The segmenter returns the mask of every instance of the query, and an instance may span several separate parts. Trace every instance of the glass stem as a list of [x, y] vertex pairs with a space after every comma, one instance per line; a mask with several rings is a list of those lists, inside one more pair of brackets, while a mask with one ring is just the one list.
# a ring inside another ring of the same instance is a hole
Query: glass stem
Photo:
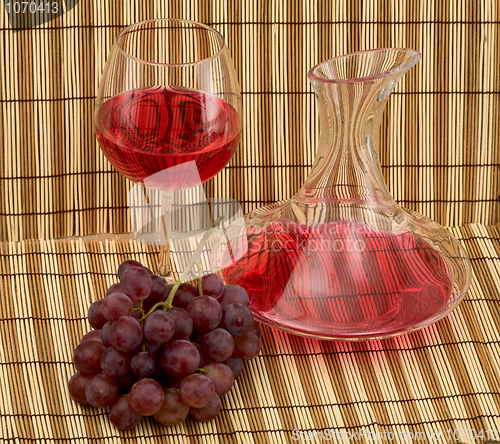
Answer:
[[163, 277], [168, 284], [174, 284], [175, 280], [171, 263], [171, 252], [169, 238], [169, 234], [171, 230], [171, 216], [172, 196], [172, 192], [166, 191], [160, 193], [161, 215], [161, 227], [163, 231], [163, 235], [164, 243], [161, 247], [157, 274]]

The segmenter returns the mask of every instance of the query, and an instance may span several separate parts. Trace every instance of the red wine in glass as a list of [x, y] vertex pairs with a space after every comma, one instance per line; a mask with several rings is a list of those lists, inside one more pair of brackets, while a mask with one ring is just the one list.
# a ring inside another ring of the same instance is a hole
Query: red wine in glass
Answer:
[[409, 232], [397, 234], [375, 230], [363, 224], [352, 222], [337, 222], [323, 223], [312, 227], [279, 220], [267, 224], [264, 230], [247, 229], [248, 248], [245, 254], [235, 262], [228, 256], [225, 261], [234, 263], [223, 270], [226, 283], [241, 285], [248, 291], [252, 307], [259, 317], [279, 327], [314, 336], [331, 336], [353, 338], [367, 336], [382, 337], [414, 329], [428, 323], [431, 318], [449, 303], [452, 287], [449, 268], [441, 255], [421, 238]]
[[[229, 161], [239, 143], [241, 131], [240, 122], [237, 112], [232, 106], [220, 98], [203, 92], [185, 88], [163, 86], [126, 91], [107, 100], [98, 109], [95, 121], [96, 134], [102, 150], [111, 163], [125, 176], [134, 182], [144, 184], [145, 179], [163, 170], [193, 161], [196, 163], [200, 181], [204, 182], [216, 175]], [[190, 174], [190, 169], [177, 168], [175, 175], [169, 175], [169, 184], [159, 180], [157, 184], [149, 182], [148, 187], [164, 190], [178, 190], [184, 188], [189, 181], [182, 174]]]

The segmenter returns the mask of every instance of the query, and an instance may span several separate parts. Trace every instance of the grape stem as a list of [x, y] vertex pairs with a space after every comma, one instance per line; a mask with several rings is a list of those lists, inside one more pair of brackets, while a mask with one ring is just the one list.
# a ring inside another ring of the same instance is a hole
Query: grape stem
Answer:
[[196, 261], [195, 263], [198, 269], [198, 273], [197, 282], [199, 294], [201, 296], [203, 295], [202, 286], [202, 280], [203, 270], [202, 265], [200, 261]]
[[[202, 268], [199, 260], [201, 256], [203, 248], [210, 237], [216, 230], [217, 224], [227, 216], [224, 214], [219, 217], [215, 220], [213, 228], [205, 232], [193, 255], [190, 259], [184, 271], [172, 288], [169, 293], [166, 301], [156, 303], [145, 315], [143, 315], [139, 321], [143, 321], [148, 315], [160, 307], [164, 310], [171, 308], [172, 306], [173, 299], [177, 290], [181, 284], [189, 274], [195, 264], [199, 264], [200, 275], [202, 272]], [[201, 282], [201, 277], [197, 277], [198, 281], [199, 294], [202, 295]]]

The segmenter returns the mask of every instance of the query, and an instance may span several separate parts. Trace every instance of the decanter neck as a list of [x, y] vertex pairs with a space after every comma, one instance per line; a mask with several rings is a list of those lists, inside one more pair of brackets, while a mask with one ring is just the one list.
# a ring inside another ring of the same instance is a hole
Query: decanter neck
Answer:
[[[365, 204], [382, 208], [386, 211], [397, 207], [386, 186], [380, 170], [378, 148], [383, 111], [388, 98], [398, 80], [419, 60], [420, 55], [414, 51], [404, 50], [382, 50], [374, 52], [358, 53], [334, 59], [319, 65], [309, 72], [319, 106], [320, 120], [320, 135], [317, 153], [312, 170], [303, 186], [295, 198], [299, 201], [334, 201]], [[379, 72], [387, 63], [389, 57], [393, 59], [389, 71]], [[351, 76], [363, 72], [364, 76]]]

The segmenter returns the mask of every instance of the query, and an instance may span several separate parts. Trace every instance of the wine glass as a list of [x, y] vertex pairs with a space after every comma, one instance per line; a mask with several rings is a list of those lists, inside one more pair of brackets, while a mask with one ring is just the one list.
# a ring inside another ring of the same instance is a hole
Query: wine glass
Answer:
[[[97, 139], [104, 154], [116, 169], [131, 181], [161, 192], [163, 207], [168, 209], [172, 192], [201, 184], [219, 173], [229, 161], [240, 141], [241, 128], [240, 124], [241, 98], [239, 86], [233, 64], [223, 37], [214, 29], [198, 22], [176, 19], [154, 19], [130, 25], [120, 32], [104, 67], [95, 106], [94, 125]], [[171, 282], [173, 278], [170, 263], [169, 230], [168, 223], [163, 222], [165, 244], [161, 249], [158, 273]]]

